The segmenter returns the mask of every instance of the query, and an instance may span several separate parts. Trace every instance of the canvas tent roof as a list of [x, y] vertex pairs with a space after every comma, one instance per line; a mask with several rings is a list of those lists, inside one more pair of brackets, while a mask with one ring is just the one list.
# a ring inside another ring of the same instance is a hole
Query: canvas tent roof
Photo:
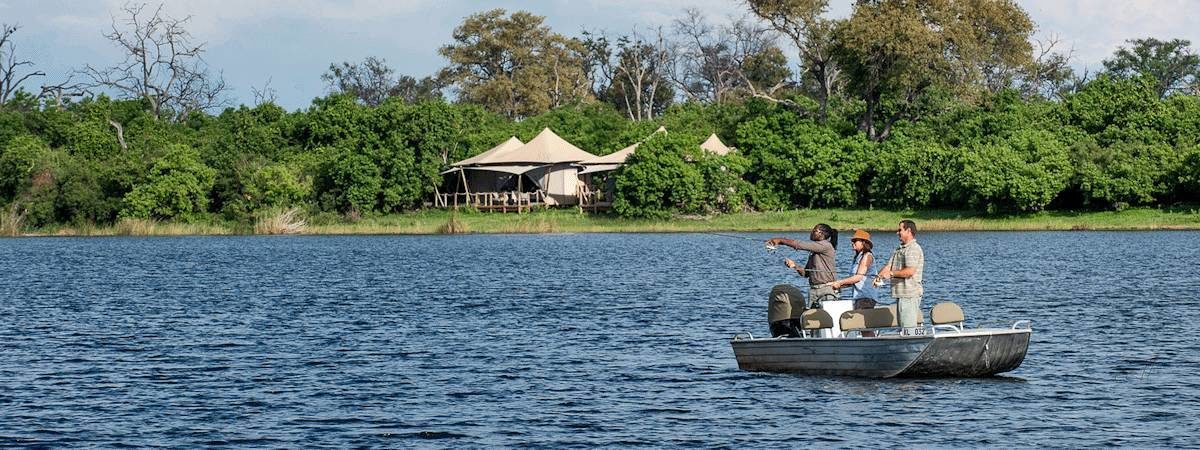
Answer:
[[582, 161], [579, 164], [588, 166], [595, 165], [622, 164], [636, 149], [641, 143], [635, 143], [623, 149], [608, 155], [601, 156]]
[[490, 149], [475, 156], [453, 163], [452, 166], [462, 166], [478, 164], [485, 164], [489, 163], [491, 159], [511, 152], [519, 148], [524, 145], [519, 139], [514, 136], [502, 143]]
[[484, 171], [501, 172], [513, 174], [521, 174], [541, 168], [540, 166], [532, 165], [489, 165], [485, 166], [454, 167], [440, 173], [442, 175], [462, 171]]
[[[587, 160], [582, 161], [578, 164], [589, 166], [596, 165], [602, 165], [623, 164], [629, 156], [634, 152], [641, 142], [637, 142], [625, 148], [611, 154], [597, 157]], [[656, 133], [666, 133], [666, 128], [661, 126], [645, 139], [648, 139]], [[593, 172], [603, 170], [613, 170], [611, 169], [603, 169], [593, 170], [590, 168], [585, 172]]]
[[580, 175], [591, 173], [615, 170], [623, 164], [588, 164], [584, 169], [579, 172]]
[[495, 155], [487, 160], [487, 164], [514, 164], [518, 163], [541, 164], [549, 164], [569, 162], [577, 162], [597, 157], [577, 147], [560, 137], [548, 128], [545, 128], [534, 138], [524, 145], [514, 150]]
[[711, 134], [706, 141], [699, 146], [703, 149], [718, 155], [726, 155], [732, 150], [724, 144], [715, 134]]

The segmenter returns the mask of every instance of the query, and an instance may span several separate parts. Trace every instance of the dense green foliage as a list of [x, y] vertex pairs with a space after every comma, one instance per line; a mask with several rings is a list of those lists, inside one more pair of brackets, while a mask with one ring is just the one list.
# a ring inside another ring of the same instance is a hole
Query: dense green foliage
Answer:
[[[857, 1], [849, 18], [825, 18], [826, 0], [755, 0], [746, 2], [754, 16], [791, 41], [799, 55], [788, 55], [750, 21], [712, 28], [692, 14], [676, 23], [674, 46], [662, 35], [574, 38], [556, 33], [532, 12], [493, 10], [468, 16], [439, 50], [449, 63], [437, 79], [397, 76], [380, 59], [331, 66], [324, 78], [336, 93], [315, 99], [307, 109], [290, 112], [268, 101], [207, 114], [201, 107], [165, 108], [154, 95], [59, 97], [37, 97], [20, 90], [0, 99], [0, 203], [6, 223], [32, 228], [56, 225], [110, 224], [125, 219], [251, 224], [270, 212], [299, 209], [324, 219], [372, 217], [427, 208], [439, 190], [452, 184], [441, 175], [450, 163], [479, 153], [514, 135], [526, 142], [547, 126], [583, 150], [603, 156], [640, 141], [642, 145], [613, 176], [615, 213], [626, 218], [810, 208], [947, 208], [999, 213], [1070, 209], [1117, 210], [1135, 206], [1167, 206], [1200, 201], [1200, 60], [1183, 40], [1133, 39], [1104, 64], [1105, 72], [1094, 79], [1075, 78], [1063, 55], [1033, 58], [1029, 38], [1035, 26], [1018, 4], [1008, 1], [914, 3], [898, 0]], [[721, 157], [698, 147], [712, 133], [737, 150]], [[443, 82], [454, 86], [456, 103], [442, 99]], [[799, 73], [791, 73], [787, 58], [797, 58]]]
[[[751, 99], [739, 104], [709, 105], [686, 103], [668, 108], [657, 121], [631, 121], [609, 106], [594, 104], [558, 108], [516, 123], [476, 106], [435, 101], [412, 104], [394, 98], [374, 108], [340, 95], [317, 99], [307, 111], [287, 112], [274, 105], [232, 108], [216, 116], [196, 114], [188, 121], [174, 124], [155, 120], [135, 101], [115, 101], [101, 97], [65, 107], [9, 109], [0, 114], [0, 202], [23, 214], [25, 225], [108, 223], [123, 217], [180, 220], [230, 220], [248, 223], [261, 211], [290, 206], [353, 217], [419, 209], [430, 202], [448, 162], [476, 154], [513, 134], [526, 141], [547, 125], [594, 154], [606, 154], [644, 138], [661, 124], [670, 130], [647, 139], [616, 174], [615, 213], [635, 217], [820, 207], [938, 207], [1007, 212], [1070, 208], [1107, 209], [1197, 201], [1200, 183], [1200, 98], [1178, 94], [1161, 100], [1147, 77], [1119, 79], [1101, 76], [1062, 101], [1027, 100], [1007, 90], [976, 105], [962, 103], [922, 122], [898, 122], [893, 137], [877, 143], [853, 127], [854, 106], [833, 108], [827, 124], [783, 106]], [[720, 157], [698, 149], [698, 143], [714, 131], [738, 151]]]

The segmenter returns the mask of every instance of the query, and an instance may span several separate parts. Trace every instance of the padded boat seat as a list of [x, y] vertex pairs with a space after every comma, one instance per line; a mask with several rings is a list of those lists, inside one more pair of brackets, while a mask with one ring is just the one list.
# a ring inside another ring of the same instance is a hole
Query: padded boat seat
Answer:
[[846, 331], [865, 330], [867, 329], [897, 327], [897, 319], [894, 310], [889, 308], [871, 308], [869, 309], [856, 309], [844, 312], [839, 319], [841, 330]]
[[[894, 304], [885, 307], [864, 309], [856, 309], [844, 312], [839, 320], [842, 331], [848, 331], [863, 330], [881, 328], [895, 328], [899, 326], [898, 321], [897, 308]], [[923, 324], [923, 313], [918, 319], [918, 325]]]
[[935, 305], [931, 310], [930, 315], [932, 325], [953, 324], [961, 324], [965, 319], [964, 313], [960, 306], [952, 302], [943, 302]]
[[802, 318], [801, 327], [807, 330], [824, 329], [833, 328], [833, 320], [830, 314], [824, 310], [816, 309], [809, 309], [804, 312]]

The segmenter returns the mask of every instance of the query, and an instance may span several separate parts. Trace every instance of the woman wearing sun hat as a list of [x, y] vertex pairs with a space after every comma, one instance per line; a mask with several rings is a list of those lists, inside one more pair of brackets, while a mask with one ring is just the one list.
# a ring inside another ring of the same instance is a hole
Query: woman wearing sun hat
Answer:
[[[869, 233], [861, 229], [856, 229], [851, 239], [852, 247], [855, 253], [849, 277], [837, 280], [832, 283], [834, 289], [848, 288], [848, 292], [842, 294], [855, 301], [855, 308], [867, 308], [874, 307], [876, 296], [874, 288], [866, 281], [867, 275], [873, 266], [874, 260], [872, 251], [873, 245]], [[869, 302], [859, 300], [869, 298]]]

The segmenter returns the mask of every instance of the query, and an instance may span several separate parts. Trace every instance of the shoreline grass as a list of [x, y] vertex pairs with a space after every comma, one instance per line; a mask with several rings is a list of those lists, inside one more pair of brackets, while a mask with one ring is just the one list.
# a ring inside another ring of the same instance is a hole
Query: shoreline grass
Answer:
[[[1151, 230], [1200, 230], [1200, 208], [1166, 208], [1142, 208], [1119, 211], [1051, 211], [1025, 214], [993, 215], [968, 211], [940, 210], [918, 210], [812, 209], [771, 212], [754, 212], [701, 216], [683, 216], [666, 219], [628, 219], [609, 214], [582, 214], [575, 210], [539, 210], [519, 214], [432, 210], [369, 217], [354, 221], [331, 219], [309, 221], [302, 230], [288, 230], [300, 235], [398, 235], [421, 234], [503, 234], [644, 232], [763, 232], [804, 230], [821, 221], [840, 229], [862, 228], [873, 231], [891, 231], [899, 220], [906, 218], [916, 220], [921, 231], [984, 231]], [[19, 234], [23, 236], [163, 236], [271, 234], [262, 227], [229, 222], [193, 223], [125, 220], [112, 225], [50, 227]]]

